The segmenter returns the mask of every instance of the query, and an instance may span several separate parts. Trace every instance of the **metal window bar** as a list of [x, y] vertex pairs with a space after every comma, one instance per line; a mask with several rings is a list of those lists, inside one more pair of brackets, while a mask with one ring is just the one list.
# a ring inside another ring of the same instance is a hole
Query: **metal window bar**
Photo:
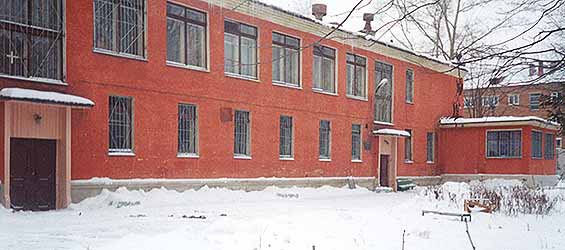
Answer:
[[541, 132], [533, 131], [532, 134], [532, 157], [535, 158], [541, 158], [542, 156], [542, 134]]
[[352, 160], [361, 160], [361, 125], [356, 124], [352, 124]]
[[145, 0], [94, 0], [94, 12], [95, 20], [94, 44], [96, 48], [127, 54], [144, 57], [145, 55]]
[[330, 142], [331, 144], [331, 131], [330, 122], [328, 121], [322, 120], [321, 122], [320, 120], [319, 137], [319, 155], [320, 159], [330, 159], [331, 157]]
[[412, 161], [413, 159], [413, 153], [412, 134], [412, 130], [406, 130], [410, 135], [410, 137], [406, 137], [405, 140], [405, 154], [404, 159], [407, 161]]
[[179, 104], [178, 109], [178, 154], [197, 154], [197, 135], [198, 131], [197, 122], [197, 106], [190, 104]]
[[435, 134], [433, 133], [427, 133], [427, 161], [429, 162], [433, 162], [434, 160], [435, 142]]
[[293, 130], [292, 117], [288, 116], [281, 116], [280, 119], [280, 157], [283, 158], [292, 158], [293, 156]]
[[109, 145], [110, 152], [130, 152], [133, 150], [132, 145], [132, 98], [130, 97], [111, 96], [109, 100]]
[[555, 155], [555, 136], [551, 134], [545, 134], [544, 156], [544, 157], [546, 160], [550, 160], [554, 159]]
[[63, 12], [62, 0], [47, 0], [43, 1], [21, 0], [0, 0], [0, 44], [0, 74], [30, 78], [44, 78], [60, 80], [64, 80], [63, 71], [63, 48], [62, 44], [64, 35]]
[[250, 113], [246, 111], [235, 111], [235, 115], [234, 117], [235, 121], [234, 132], [234, 155], [239, 156], [250, 156]]

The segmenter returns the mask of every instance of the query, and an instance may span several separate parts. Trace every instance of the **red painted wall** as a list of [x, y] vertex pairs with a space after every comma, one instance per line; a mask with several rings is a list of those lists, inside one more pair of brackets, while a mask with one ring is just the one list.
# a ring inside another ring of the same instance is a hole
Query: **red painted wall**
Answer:
[[[372, 135], [372, 102], [355, 100], [346, 97], [345, 54], [351, 52], [368, 57], [368, 75], [369, 94], [374, 92], [374, 61], [379, 60], [394, 65], [394, 129], [412, 129], [414, 134], [414, 164], [403, 164], [403, 139], [398, 144], [398, 175], [431, 175], [440, 173], [438, 164], [426, 164], [426, 131], [437, 131], [438, 118], [451, 114], [451, 106], [456, 93], [455, 78], [444, 74], [333, 41], [323, 41], [327, 45], [338, 49], [338, 96], [320, 94], [312, 91], [312, 49], [302, 51], [302, 90], [271, 85], [271, 65], [267, 63], [259, 65], [259, 81], [241, 80], [224, 76], [223, 63], [223, 19], [229, 18], [259, 26], [260, 62], [271, 62], [271, 32], [275, 30], [301, 38], [304, 45], [316, 42], [319, 37], [273, 24], [255, 17], [246, 16], [195, 0], [180, 0], [174, 1], [209, 12], [210, 70], [206, 72], [166, 66], [166, 1], [148, 1], [147, 60], [136, 60], [93, 52], [93, 20], [91, 0], [68, 0], [67, 5], [67, 86], [57, 86], [12, 80], [0, 79], [0, 87], [18, 87], [67, 92], [92, 99], [97, 105], [90, 110], [72, 110], [72, 179], [84, 179], [95, 177], [128, 178], [181, 178], [346, 176], [374, 176], [376, 171], [378, 142]], [[134, 96], [134, 157], [108, 157], [108, 95]], [[177, 159], [177, 107], [178, 103], [192, 103], [199, 106], [199, 159]], [[220, 122], [220, 109], [225, 107], [251, 111], [252, 160], [233, 160], [233, 122]], [[280, 114], [293, 115], [295, 131], [295, 161], [280, 161], [278, 153], [279, 137], [279, 118]], [[321, 119], [332, 120], [332, 162], [318, 161], [318, 126]], [[351, 123], [363, 124], [363, 141], [373, 141], [371, 149], [362, 151], [363, 163], [351, 163]], [[405, 103], [405, 72], [409, 67], [415, 71], [415, 89], [414, 104]]]
[[[531, 133], [533, 129], [548, 133], [556, 134], [556, 131], [549, 130], [527, 126], [506, 126], [504, 127], [456, 128], [450, 128], [442, 129], [439, 137], [440, 143], [444, 146], [440, 148], [441, 161], [440, 164], [443, 173], [448, 174], [523, 174], [546, 175], [554, 175], [556, 171], [556, 157], [552, 160], [538, 159], [532, 159]], [[486, 134], [488, 130], [508, 130], [522, 129], [522, 157], [514, 159], [495, 159], [486, 157]], [[542, 152], [544, 142], [542, 139]]]

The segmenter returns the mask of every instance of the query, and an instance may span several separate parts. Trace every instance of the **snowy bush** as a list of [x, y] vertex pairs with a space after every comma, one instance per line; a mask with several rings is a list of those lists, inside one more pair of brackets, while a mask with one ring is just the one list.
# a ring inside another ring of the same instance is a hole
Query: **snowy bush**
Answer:
[[424, 189], [423, 195], [432, 200], [439, 201], [446, 201], [453, 205], [462, 207], [465, 199], [482, 199], [486, 200], [495, 206], [494, 211], [513, 216], [521, 214], [548, 215], [561, 201], [562, 203], [565, 199], [562, 195], [553, 195], [542, 188], [531, 188], [520, 183], [503, 181], [488, 181], [484, 182], [471, 182], [470, 184], [462, 183], [446, 183], [440, 186], [432, 186]]

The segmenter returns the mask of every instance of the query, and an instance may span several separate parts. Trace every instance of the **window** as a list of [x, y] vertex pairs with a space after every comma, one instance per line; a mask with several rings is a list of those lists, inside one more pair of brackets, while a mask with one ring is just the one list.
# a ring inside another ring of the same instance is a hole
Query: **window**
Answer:
[[257, 39], [258, 35], [257, 28], [255, 27], [240, 23], [226, 20], [224, 23], [224, 44], [225, 72], [257, 79]]
[[555, 136], [552, 134], [545, 134], [544, 156], [544, 158], [547, 160], [553, 160], [555, 155]]
[[352, 161], [360, 161], [362, 160], [361, 155], [361, 142], [362, 144], [361, 137], [361, 125], [357, 124], [353, 124], [352, 127]]
[[406, 102], [409, 103], [413, 103], [414, 93], [414, 74], [413, 70], [410, 70], [410, 69], [406, 71]]
[[522, 143], [521, 135], [521, 131], [487, 131], [487, 157], [492, 158], [517, 158], [521, 157], [521, 141]]
[[562, 148], [562, 138], [556, 138], [556, 147], [558, 148]]
[[474, 98], [472, 97], [464, 97], [464, 107], [466, 108], [470, 108], [474, 107]]
[[539, 93], [530, 93], [529, 96], [529, 104], [530, 110], [539, 110], [540, 106], [540, 100], [541, 94]]
[[393, 66], [391, 65], [380, 62], [376, 62], [375, 70], [376, 78], [376, 83], [374, 84], [379, 84], [383, 79], [387, 79], [388, 83], [380, 88], [376, 93], [375, 100], [375, 121], [380, 122], [388, 123], [392, 123], [392, 103], [393, 79]]
[[0, 13], [0, 75], [5, 75], [29, 78], [42, 78], [59, 80], [63, 80], [63, 42], [64, 36], [63, 9], [62, 0], [46, 0], [42, 1], [22, 0], [8, 0], [1, 2]]
[[498, 106], [499, 101], [499, 97], [497, 96], [486, 96], [482, 97], [482, 105], [483, 107], [494, 108], [497, 106]]
[[167, 61], [197, 68], [207, 68], [207, 47], [206, 43], [207, 31], [207, 14], [203, 12], [170, 3], [167, 3]]
[[273, 46], [272, 53], [272, 76], [274, 82], [291, 86], [300, 87], [300, 41], [299, 39], [284, 35], [279, 33], [273, 32], [272, 37]]
[[132, 135], [133, 125], [132, 116], [133, 118], [132, 105], [132, 97], [110, 96], [109, 101], [109, 152], [129, 153], [133, 153]]
[[331, 159], [331, 132], [330, 121], [322, 120], [321, 122], [320, 120], [319, 137], [319, 158], [322, 159]]
[[346, 66], [347, 68], [346, 73], [347, 95], [364, 99], [367, 99], [366, 73], [366, 59], [360, 56], [351, 54], [347, 54], [346, 58], [347, 60]]
[[247, 157], [251, 156], [250, 151], [250, 113], [247, 111], [242, 111], [236, 110], [234, 118], [235, 119], [234, 132], [234, 154], [237, 158], [242, 156]]
[[289, 159], [293, 158], [293, 118], [289, 116], [281, 116], [280, 119], [280, 158], [283, 159]]
[[552, 92], [551, 95], [551, 101], [554, 102], [558, 100], [559, 100], [559, 99], [561, 96], [560, 92]]
[[434, 162], [435, 154], [435, 133], [431, 132], [428, 132], [427, 135], [427, 161], [428, 163], [432, 163]]
[[197, 155], [198, 138], [197, 109], [196, 105], [188, 104], [178, 104], [178, 155]]
[[512, 94], [508, 96], [508, 105], [513, 106], [518, 106], [519, 104], [519, 95], [517, 94]]
[[336, 94], [335, 81], [335, 62], [336, 54], [335, 50], [324, 46], [317, 45], [314, 46], [313, 69], [313, 88], [319, 91]]
[[405, 149], [404, 156], [405, 162], [412, 162], [413, 160], [413, 154], [412, 135], [412, 130], [408, 129], [406, 130], [410, 135], [410, 137], [405, 137]]
[[145, 57], [145, 0], [94, 0], [94, 48], [117, 53], [141, 57]]
[[533, 131], [532, 134], [532, 158], [541, 158], [542, 156], [542, 134], [541, 132]]

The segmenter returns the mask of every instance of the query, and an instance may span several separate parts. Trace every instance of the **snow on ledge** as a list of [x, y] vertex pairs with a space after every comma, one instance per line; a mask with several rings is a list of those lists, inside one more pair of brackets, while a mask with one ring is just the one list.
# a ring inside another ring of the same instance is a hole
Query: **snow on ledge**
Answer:
[[501, 116], [497, 117], [493, 117], [471, 118], [449, 118], [445, 117], [440, 119], [440, 125], [451, 125], [466, 124], [489, 123], [512, 122], [522, 122], [535, 121], [550, 125], [556, 126], [560, 126], [560, 124], [553, 122], [547, 120], [539, 117], [533, 116], [525, 116], [521, 117], [511, 116]]
[[373, 134], [380, 135], [396, 136], [401, 137], [411, 137], [410, 133], [406, 131], [393, 129], [380, 129], [372, 132], [375, 133]]
[[94, 102], [88, 99], [82, 97], [54, 92], [41, 91], [28, 89], [16, 88], [5, 88], [0, 91], [0, 98], [3, 99], [19, 100], [35, 102], [39, 102], [61, 104], [90, 107], [94, 106]]

